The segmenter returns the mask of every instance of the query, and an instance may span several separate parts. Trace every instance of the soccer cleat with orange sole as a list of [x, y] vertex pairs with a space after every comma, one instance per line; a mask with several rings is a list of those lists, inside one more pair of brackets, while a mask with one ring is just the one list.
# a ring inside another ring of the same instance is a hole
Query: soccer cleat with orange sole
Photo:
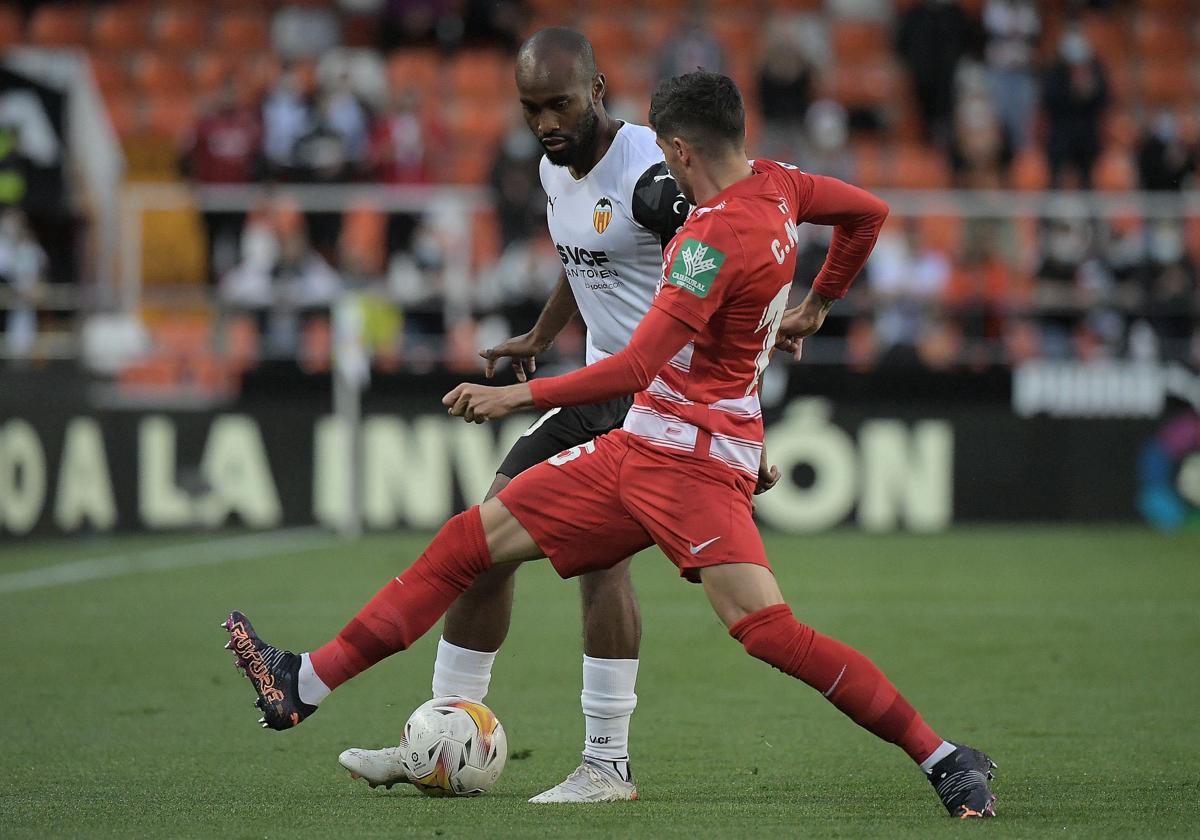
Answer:
[[304, 703], [299, 699], [297, 687], [301, 659], [299, 655], [271, 646], [258, 637], [248, 619], [241, 612], [233, 611], [222, 626], [231, 636], [225, 647], [235, 653], [235, 665], [250, 681], [257, 695], [255, 705], [264, 715], [259, 721], [263, 728], [282, 730], [292, 728], [316, 711], [317, 707]]
[[996, 797], [987, 783], [994, 778], [993, 771], [998, 766], [985, 753], [970, 747], [956, 744], [956, 750], [934, 765], [928, 776], [949, 815], [959, 819], [995, 817], [994, 804]]

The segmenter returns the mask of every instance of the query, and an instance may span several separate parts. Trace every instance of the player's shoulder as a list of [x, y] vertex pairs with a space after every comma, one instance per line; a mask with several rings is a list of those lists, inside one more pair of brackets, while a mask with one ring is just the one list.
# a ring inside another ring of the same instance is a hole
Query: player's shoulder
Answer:
[[618, 146], [621, 158], [619, 170], [630, 191], [633, 186], [647, 169], [663, 161], [663, 156], [655, 141], [655, 134], [650, 128], [638, 124], [625, 122], [613, 142]]

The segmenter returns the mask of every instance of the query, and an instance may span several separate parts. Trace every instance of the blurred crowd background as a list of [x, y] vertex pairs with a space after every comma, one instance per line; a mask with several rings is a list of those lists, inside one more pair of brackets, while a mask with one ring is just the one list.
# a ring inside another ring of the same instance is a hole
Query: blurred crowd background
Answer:
[[[731, 74], [747, 98], [750, 154], [788, 161], [883, 192], [894, 211], [866, 270], [815, 346], [812, 358], [867, 370], [892, 365], [969, 370], [1013, 366], [1031, 359], [1164, 359], [1200, 367], [1200, 207], [1193, 198], [1200, 147], [1200, 11], [1191, 0], [970, 0], [720, 0], [642, 4], [624, 0], [364, 0], [0, 3], [0, 49], [83, 50], [124, 156], [124, 185], [169, 184], [191, 198], [137, 218], [140, 350], [114, 372], [131, 389], [189, 383], [227, 389], [245, 369], [280, 360], [326, 371], [336, 342], [335, 303], [353, 294], [362, 334], [377, 370], [476, 369], [476, 348], [529, 328], [562, 267], [545, 231], [545, 200], [537, 176], [540, 148], [521, 119], [512, 78], [512, 55], [525, 36], [546, 24], [575, 25], [591, 39], [608, 85], [607, 106], [618, 117], [644, 123], [651, 90], [660, 78], [701, 67]], [[20, 124], [0, 116], [0, 300], [9, 364], [37, 364], [42, 335], [81, 331], [88, 295], [66, 295], [89, 256], [59, 253], [62, 238], [6, 193], [4, 171], [19, 155]], [[808, 227], [796, 283], [801, 295], [824, 258], [828, 230]], [[314, 202], [307, 185], [382, 185], [388, 189]], [[554, 350], [566, 361], [579, 358], [582, 338], [574, 328]]]

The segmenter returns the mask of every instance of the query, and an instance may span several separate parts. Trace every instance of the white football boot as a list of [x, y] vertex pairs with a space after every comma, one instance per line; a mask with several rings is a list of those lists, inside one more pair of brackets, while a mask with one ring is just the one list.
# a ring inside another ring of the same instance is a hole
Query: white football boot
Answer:
[[627, 781], [614, 764], [585, 757], [580, 765], [560, 784], [530, 799], [530, 803], [542, 804], [551, 803], [585, 803], [635, 800], [639, 797], [631, 776]]
[[389, 789], [396, 783], [410, 784], [411, 781], [402, 763], [400, 756], [400, 746], [374, 750], [355, 748], [347, 749], [340, 754], [338, 760], [341, 765], [350, 772], [352, 779], [364, 778], [372, 789], [381, 785]]

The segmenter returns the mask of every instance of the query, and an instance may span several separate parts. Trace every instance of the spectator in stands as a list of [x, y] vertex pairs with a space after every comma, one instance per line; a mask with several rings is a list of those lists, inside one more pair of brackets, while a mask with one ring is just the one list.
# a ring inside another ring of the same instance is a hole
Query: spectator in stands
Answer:
[[293, 155], [298, 140], [311, 130], [311, 112], [298, 72], [293, 68], [283, 73], [274, 87], [264, 100], [262, 110], [263, 136], [263, 149], [267, 162], [274, 174], [285, 173], [295, 165]]
[[811, 103], [814, 78], [813, 66], [797, 44], [787, 37], [774, 37], [768, 44], [759, 70], [758, 83], [758, 96], [765, 129], [761, 142], [766, 156], [782, 160], [795, 160], [804, 117]]
[[1149, 231], [1147, 260], [1143, 275], [1143, 303], [1141, 308], [1158, 341], [1160, 354], [1165, 358], [1186, 361], [1190, 354], [1189, 341], [1200, 320], [1200, 286], [1197, 282], [1197, 268], [1186, 252], [1181, 224], [1173, 219], [1161, 219], [1153, 223]]
[[968, 244], [945, 289], [944, 305], [961, 325], [965, 342], [964, 354], [969, 365], [978, 368], [999, 360], [991, 357], [988, 348], [1002, 340], [1009, 331], [1009, 318], [1029, 309], [1030, 303], [1028, 285], [1020, 283], [998, 252], [994, 236], [979, 236]]
[[479, 47], [496, 46], [513, 53], [521, 43], [525, 16], [523, 5], [519, 0], [466, 0], [462, 13], [462, 45]]
[[302, 214], [294, 207], [280, 205], [266, 212], [257, 214], [247, 224], [243, 244], [243, 261], [223, 277], [220, 288], [220, 299], [226, 310], [254, 314], [265, 337], [267, 354], [289, 359], [297, 352], [302, 321], [316, 313], [326, 313], [341, 291], [341, 281], [335, 270], [310, 246]]
[[419, 93], [414, 87], [397, 89], [392, 94], [388, 109], [376, 119], [371, 129], [368, 147], [369, 169], [373, 180], [391, 184], [424, 183], [432, 180], [431, 158], [441, 144], [441, 131], [421, 114]]
[[494, 196], [496, 213], [500, 228], [502, 248], [506, 249], [515, 242], [528, 240], [535, 232], [544, 226], [547, 209], [547, 199], [540, 182], [539, 167], [542, 149], [521, 118], [514, 118], [511, 126], [499, 147], [491, 171], [490, 180]]
[[1013, 158], [1013, 152], [1006, 133], [1003, 129], [989, 101], [982, 97], [973, 96], [960, 99], [955, 114], [953, 134], [950, 141], [949, 154], [956, 187], [975, 189], [1000, 189], [1006, 185], [1008, 170]]
[[971, 22], [959, 3], [952, 0], [920, 0], [903, 12], [898, 23], [897, 49], [913, 80], [925, 139], [943, 145], [949, 137], [951, 115], [954, 104], [954, 79], [959, 60], [970, 51], [971, 39]]
[[842, 105], [832, 100], [820, 100], [813, 103], [806, 114], [797, 154], [792, 159], [805, 170], [850, 181], [855, 179], [853, 158], [848, 148], [848, 114]]
[[[181, 158], [185, 174], [202, 184], [238, 184], [257, 180], [261, 170], [262, 129], [258, 113], [240, 103], [233, 82], [226, 80], [209, 111], [200, 118]], [[238, 241], [245, 218], [244, 212], [204, 212], [203, 217], [208, 237], [210, 277], [213, 281], [229, 270], [237, 261]]]
[[1036, 50], [1041, 31], [1041, 22], [1036, 3], [1031, 0], [987, 0], [982, 17], [985, 41], [984, 55], [988, 71], [991, 97], [1001, 123], [1014, 150], [1019, 152], [1030, 142], [1038, 101], [1038, 84], [1036, 72]]
[[435, 225], [423, 219], [414, 232], [412, 249], [394, 254], [389, 266], [388, 285], [390, 296], [400, 308], [403, 320], [402, 353], [409, 367], [421, 370], [431, 369], [443, 358], [450, 324], [453, 319], [452, 307], [446, 281], [446, 247]]
[[936, 311], [950, 281], [951, 264], [947, 254], [922, 242], [916, 218], [907, 218], [902, 232], [887, 230], [880, 236], [868, 265], [869, 287], [876, 314], [875, 332], [880, 346], [890, 361], [910, 360], [920, 337]]
[[1094, 54], [1090, 42], [1081, 29], [1071, 26], [1064, 34], [1059, 45], [1058, 58], [1048, 71], [1043, 82], [1043, 100], [1049, 124], [1047, 152], [1051, 187], [1062, 187], [1064, 170], [1073, 169], [1079, 188], [1090, 189], [1092, 184], [1092, 170], [1101, 148], [1101, 122], [1109, 102], [1109, 93], [1106, 75], [1102, 64]]
[[[1102, 331], [1107, 335], [1110, 331], [1106, 323], [1094, 320], [1115, 290], [1114, 278], [1106, 264], [1096, 255], [1093, 226], [1082, 218], [1078, 208], [1070, 207], [1062, 216], [1049, 222], [1044, 231], [1041, 262], [1036, 271], [1034, 297], [1038, 312], [1042, 349], [1046, 356], [1053, 358], [1069, 358], [1074, 347], [1075, 353], [1091, 354]], [[1092, 328], [1098, 324], [1105, 329], [1099, 331]]]
[[360, 167], [366, 162], [368, 142], [368, 109], [356, 92], [349, 71], [345, 69], [336, 76], [327, 93], [321, 97], [318, 119], [324, 121], [341, 136], [348, 159], [353, 166]]
[[274, 15], [271, 26], [272, 43], [279, 56], [287, 61], [318, 56], [337, 46], [341, 36], [338, 17], [331, 9], [323, 8], [286, 5]]
[[7, 316], [0, 319], [4, 329], [5, 354], [16, 359], [27, 357], [33, 349], [37, 333], [37, 306], [44, 293], [44, 281], [47, 264], [47, 256], [30, 229], [25, 213], [19, 208], [11, 207], [4, 210], [0, 216], [0, 315]]
[[666, 78], [693, 72], [700, 68], [712, 72], [725, 72], [725, 59], [724, 50], [704, 21], [703, 4], [697, 4], [662, 48], [659, 66], [659, 78]]
[[398, 47], [425, 45], [439, 44], [439, 29], [455, 28], [452, 13], [456, 6], [455, 0], [386, 0], [382, 20], [381, 32], [384, 51], [390, 51]]
[[1143, 190], [1180, 190], [1194, 182], [1197, 165], [1197, 149], [1182, 138], [1175, 117], [1170, 112], [1160, 112], [1154, 118], [1148, 131], [1144, 132], [1139, 144], [1138, 155], [1139, 179]]

